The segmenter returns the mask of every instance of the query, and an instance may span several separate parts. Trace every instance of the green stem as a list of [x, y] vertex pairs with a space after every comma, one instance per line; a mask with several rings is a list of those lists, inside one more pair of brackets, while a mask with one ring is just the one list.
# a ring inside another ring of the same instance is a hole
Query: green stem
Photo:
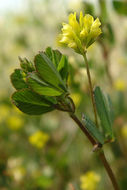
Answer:
[[[99, 153], [98, 155], [104, 166], [106, 171], [107, 171], [107, 173], [111, 181], [114, 188], [114, 190], [120, 190], [119, 188], [113, 172], [109, 164], [106, 159], [106, 158], [102, 149], [98, 151], [100, 152]], [[91, 143], [92, 145], [96, 146], [98, 144], [98, 148], [99, 147], [99, 143], [96, 142], [92, 136], [91, 136], [87, 130], [86, 131], [85, 125], [83, 125], [74, 113], [71, 113], [70, 116], [77, 124], [79, 127], [87, 137]]]
[[98, 128], [97, 114], [96, 107], [96, 106], [94, 98], [93, 89], [92, 84], [91, 77], [89, 69], [88, 61], [85, 52], [83, 55], [85, 61], [87, 74], [88, 78], [89, 85], [91, 98], [93, 107], [94, 115], [95, 119], [95, 123]]

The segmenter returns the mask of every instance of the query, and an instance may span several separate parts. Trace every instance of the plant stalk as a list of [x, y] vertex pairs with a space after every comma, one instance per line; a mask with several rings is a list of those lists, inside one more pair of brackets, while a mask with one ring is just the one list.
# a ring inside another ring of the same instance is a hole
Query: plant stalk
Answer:
[[110, 163], [108, 163], [103, 151], [100, 151], [99, 156], [99, 157], [103, 164], [108, 174], [108, 175], [111, 180], [112, 184], [114, 188], [114, 190], [119, 190], [119, 187], [114, 175], [114, 174], [109, 164]]
[[[106, 158], [102, 149], [98, 152], [99, 154], [98, 155], [103, 164], [108, 175], [111, 181], [114, 188], [114, 190], [120, 190], [117, 183], [116, 179], [112, 170], [107, 160], [106, 159]], [[77, 124], [79, 127], [87, 137], [91, 143], [91, 144], [95, 146], [96, 145], [98, 144], [99, 145], [99, 143], [97, 143], [94, 139], [89, 133], [85, 127], [85, 125], [80, 122], [80, 121], [74, 113], [71, 113], [70, 116]]]
[[82, 131], [87, 137], [93, 146], [95, 146], [97, 143], [91, 135], [87, 130], [86, 128], [82, 123], [76, 116], [74, 113], [70, 113], [70, 117], [75, 121]]
[[92, 84], [91, 77], [89, 69], [88, 61], [85, 52], [83, 55], [85, 61], [87, 74], [88, 78], [89, 85], [91, 98], [93, 107], [94, 115], [95, 119], [95, 123], [97, 127], [99, 127], [97, 117], [96, 104], [95, 103], [93, 89]]

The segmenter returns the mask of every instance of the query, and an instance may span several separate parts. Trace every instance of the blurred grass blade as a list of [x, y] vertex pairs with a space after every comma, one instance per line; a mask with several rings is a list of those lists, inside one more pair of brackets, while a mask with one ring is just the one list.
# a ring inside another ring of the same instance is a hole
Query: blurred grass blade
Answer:
[[97, 128], [95, 124], [94, 125], [93, 121], [88, 118], [88, 116], [84, 115], [82, 121], [83, 119], [83, 123], [84, 122], [86, 127], [89, 132], [97, 141], [97, 142], [101, 142], [99, 143], [104, 144], [105, 140], [103, 134], [101, 134], [101, 133]]
[[41, 80], [37, 75], [37, 73], [30, 73], [27, 78], [27, 82], [28, 84], [31, 88], [32, 89], [37, 93], [41, 95], [54, 96], [59, 96], [64, 92], [60, 89], [57, 89], [57, 88], [50, 85]]
[[28, 89], [21, 89], [23, 90], [16, 91], [12, 96], [12, 100], [15, 105], [23, 112], [27, 114], [34, 115], [39, 115], [53, 110], [54, 109], [53, 105], [50, 101], [46, 100], [46, 98], [35, 93]]
[[122, 0], [124, 1], [122, 1], [114, 0], [112, 1], [113, 5], [113, 6], [116, 12], [121, 15], [127, 15], [127, 1]]
[[112, 121], [110, 113], [109, 102], [108, 102], [100, 88], [101, 87], [96, 87], [94, 91], [95, 101], [98, 114], [101, 121], [101, 125], [104, 132], [106, 138], [108, 139], [112, 139], [114, 136], [113, 137], [112, 125]]

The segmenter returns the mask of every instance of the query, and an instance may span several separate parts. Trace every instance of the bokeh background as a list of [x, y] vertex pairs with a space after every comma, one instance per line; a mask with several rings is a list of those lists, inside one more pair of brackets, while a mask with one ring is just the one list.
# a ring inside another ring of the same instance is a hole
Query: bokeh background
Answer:
[[70, 75], [68, 81], [70, 88], [71, 96], [75, 102], [77, 115], [81, 118], [81, 113], [86, 113], [93, 117], [87, 78], [82, 58], [71, 50], [67, 48], [58, 47], [57, 42], [57, 37], [60, 31], [62, 21], [67, 23], [68, 13], [76, 11], [78, 14], [81, 10], [85, 13], [92, 14], [95, 18], [98, 16], [102, 23], [102, 27], [103, 33], [96, 43], [89, 48], [88, 55], [92, 78], [94, 85], [100, 85], [105, 92], [109, 93], [112, 99], [114, 111], [114, 130], [116, 138], [115, 142], [104, 147], [107, 158], [114, 171], [119, 184], [122, 190], [127, 190], [127, 1], [123, 0], [119, 1], [115, 0], [95, 0], [91, 1], [73, 0], [1, 0], [0, 3], [0, 190], [74, 190], [98, 190], [113, 189], [102, 164], [100, 162], [96, 154], [92, 152], [92, 148], [88, 141], [72, 120], [64, 113], [56, 111], [40, 116], [28, 116], [22, 113], [13, 106], [11, 102], [11, 95], [14, 91], [9, 78], [14, 69], [19, 67], [18, 56], [26, 57], [32, 61], [35, 55], [39, 50], [43, 50], [48, 46], [59, 49], [63, 53], [68, 55]]

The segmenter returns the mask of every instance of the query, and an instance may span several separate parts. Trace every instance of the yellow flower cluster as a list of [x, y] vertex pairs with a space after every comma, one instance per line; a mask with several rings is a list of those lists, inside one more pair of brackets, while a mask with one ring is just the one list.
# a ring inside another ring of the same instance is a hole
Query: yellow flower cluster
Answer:
[[84, 176], [83, 174], [80, 178], [81, 185], [80, 186], [81, 190], [96, 190], [97, 188], [97, 186], [100, 180], [100, 176], [94, 172], [92, 171], [87, 172]]
[[41, 131], [38, 131], [36, 132], [29, 137], [29, 142], [34, 146], [38, 148], [43, 148], [45, 144], [46, 144], [49, 139], [49, 135]]
[[77, 21], [76, 15], [76, 11], [73, 15], [72, 12], [69, 16], [69, 22], [68, 24], [64, 23], [61, 25], [63, 25], [62, 30], [62, 34], [60, 34], [60, 38], [59, 42], [66, 45], [71, 48], [75, 50], [76, 52], [81, 54], [93, 43], [94, 43], [97, 38], [102, 32], [100, 26], [101, 24], [98, 18], [95, 21], [94, 19], [91, 15], [87, 14], [84, 17], [82, 12], [80, 12], [80, 14], [79, 21]]

